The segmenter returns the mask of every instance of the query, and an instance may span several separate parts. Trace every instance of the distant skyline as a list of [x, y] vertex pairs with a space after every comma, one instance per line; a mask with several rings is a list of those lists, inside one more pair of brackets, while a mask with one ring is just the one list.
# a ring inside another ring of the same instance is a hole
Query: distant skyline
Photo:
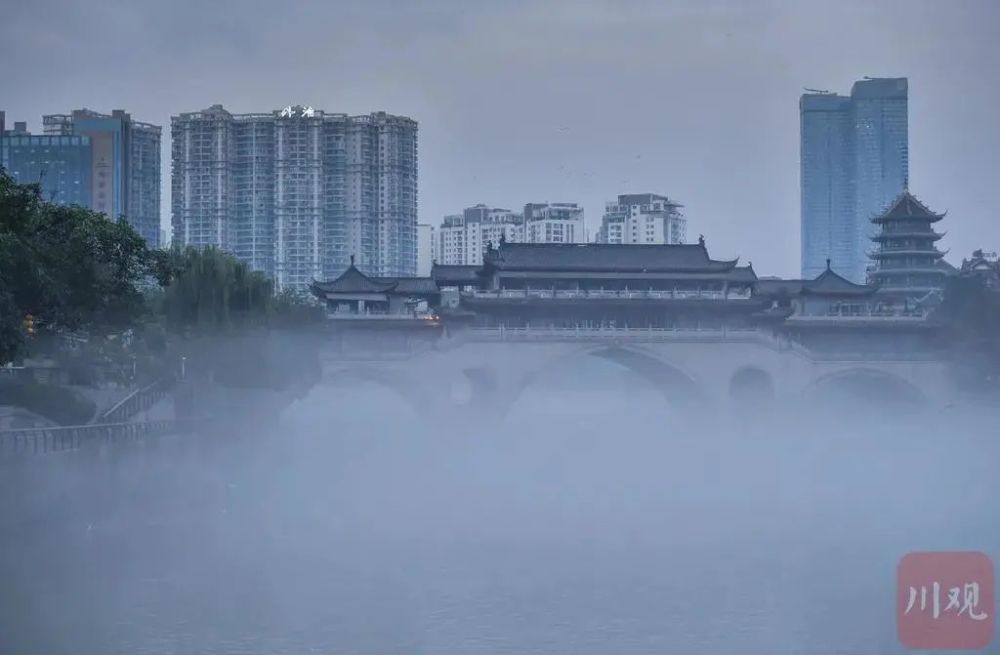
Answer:
[[[444, 215], [478, 203], [511, 208], [527, 202], [580, 202], [591, 232], [597, 232], [606, 199], [625, 193], [662, 193], [684, 204], [691, 238], [704, 233], [714, 257], [739, 256], [763, 274], [799, 275], [799, 97], [805, 87], [838, 90], [867, 75], [910, 78], [910, 189], [933, 208], [950, 212], [941, 225], [949, 261], [958, 262], [975, 248], [1000, 249], [1000, 223], [991, 202], [1000, 148], [1000, 91], [992, 66], [1000, 57], [1000, 4], [992, 0], [855, 2], [545, 2], [469, 3], [457, 0], [404, 4], [382, 0], [363, 3], [179, 2], [115, 1], [96, 5], [64, 0], [38, 0], [4, 7], [0, 24], [0, 56], [8, 63], [0, 95], [9, 122], [25, 120], [32, 131], [41, 131], [41, 115], [86, 107], [101, 111], [123, 108], [136, 119], [168, 127], [171, 116], [221, 103], [234, 112], [269, 111], [296, 103], [353, 115], [383, 110], [419, 121], [420, 190], [419, 222], [438, 225]], [[169, 223], [169, 150], [164, 138], [162, 223]]]

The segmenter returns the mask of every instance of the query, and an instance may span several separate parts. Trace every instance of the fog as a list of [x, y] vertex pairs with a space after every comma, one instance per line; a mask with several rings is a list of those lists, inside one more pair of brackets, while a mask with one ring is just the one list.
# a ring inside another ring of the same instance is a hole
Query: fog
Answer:
[[531, 383], [505, 418], [460, 431], [420, 417], [390, 391], [374, 385], [318, 385], [271, 422], [218, 434], [183, 435], [109, 448], [36, 458], [3, 471], [0, 531], [0, 653], [214, 653], [638, 654], [643, 653], [903, 653], [895, 632], [895, 574], [899, 557], [912, 550], [995, 550], [996, 410], [898, 405], [870, 396], [867, 404], [814, 406], [779, 400], [769, 407], [728, 405], [707, 411], [672, 404], [658, 389], [608, 360], [575, 363]]

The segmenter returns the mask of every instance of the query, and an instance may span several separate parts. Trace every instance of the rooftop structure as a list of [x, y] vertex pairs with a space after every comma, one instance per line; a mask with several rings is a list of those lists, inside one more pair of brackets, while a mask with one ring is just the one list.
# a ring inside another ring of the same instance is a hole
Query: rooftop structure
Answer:
[[982, 277], [987, 288], [996, 291], [1000, 291], [1000, 260], [996, 252], [985, 252], [980, 249], [973, 252], [969, 259], [963, 259], [959, 272], [960, 275]]

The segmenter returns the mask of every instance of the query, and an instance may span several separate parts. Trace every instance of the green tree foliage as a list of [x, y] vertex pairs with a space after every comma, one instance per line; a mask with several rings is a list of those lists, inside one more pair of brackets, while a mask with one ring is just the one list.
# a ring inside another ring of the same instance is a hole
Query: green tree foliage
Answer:
[[272, 308], [273, 285], [262, 273], [251, 271], [247, 265], [234, 257], [213, 248], [201, 249], [189, 248], [184, 250], [175, 249], [166, 254], [165, 263], [171, 282], [165, 289], [161, 301], [161, 308], [169, 328], [174, 331], [183, 332], [191, 331], [210, 334], [241, 328], [266, 325]]
[[164, 283], [166, 271], [160, 259], [152, 255], [139, 235], [124, 220], [110, 221], [102, 214], [84, 208], [62, 206], [42, 201], [39, 185], [20, 185], [0, 169], [0, 363], [11, 361], [25, 341], [22, 326], [25, 316], [32, 316], [38, 329], [51, 331], [86, 329], [94, 333], [109, 332], [124, 329], [133, 324], [145, 309], [141, 284], [152, 275]]

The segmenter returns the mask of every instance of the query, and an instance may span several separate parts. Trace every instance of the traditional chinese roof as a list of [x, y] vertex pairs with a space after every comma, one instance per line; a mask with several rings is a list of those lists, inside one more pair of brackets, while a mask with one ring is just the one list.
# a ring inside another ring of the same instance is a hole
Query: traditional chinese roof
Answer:
[[962, 273], [989, 272], [1000, 272], [1000, 262], [994, 254], [987, 255], [982, 249], [973, 252], [970, 259], [963, 259], [960, 269]]
[[735, 266], [730, 270], [730, 274], [727, 279], [731, 282], [756, 282], [758, 278], [751, 264], [746, 266]]
[[325, 293], [384, 293], [390, 291], [395, 285], [395, 280], [383, 280], [365, 275], [352, 263], [336, 280], [325, 282], [313, 282], [311, 287], [315, 290]]
[[390, 293], [420, 295], [437, 294], [439, 291], [436, 281], [431, 277], [400, 277], [396, 278], [376, 278], [380, 280], [395, 280], [395, 286], [391, 289]]
[[480, 280], [479, 275], [482, 267], [478, 265], [441, 265], [435, 263], [432, 268], [431, 277], [440, 286], [466, 286], [478, 284]]
[[803, 286], [803, 281], [799, 279], [783, 279], [772, 278], [768, 279], [761, 279], [756, 282], [755, 289], [758, 295], [767, 296], [795, 296], [801, 293]]
[[936, 232], [932, 230], [920, 230], [915, 227], [910, 231], [899, 231], [887, 232], [881, 231], [871, 236], [871, 240], [878, 243], [895, 241], [901, 239], [911, 238], [930, 239], [933, 243], [946, 236], [946, 232]]
[[639, 245], [627, 244], [541, 244], [503, 243], [496, 249], [487, 251], [484, 255], [484, 266], [500, 270], [517, 270], [571, 272], [654, 273], [658, 272], [709, 273], [729, 272], [734, 269], [738, 260], [713, 260], [709, 256], [703, 242], [694, 245], [676, 244]]
[[833, 271], [828, 265], [827, 269], [814, 279], [802, 282], [802, 293], [809, 295], [868, 295], [873, 293], [877, 290], [877, 286], [853, 283]]
[[405, 295], [426, 295], [438, 293], [438, 288], [434, 279], [430, 277], [381, 277], [369, 276], [360, 271], [353, 263], [338, 277], [334, 281], [322, 282], [314, 281], [310, 287], [313, 294], [321, 297], [330, 294], [369, 294], [373, 293]]
[[853, 296], [873, 294], [878, 286], [858, 284], [849, 281], [833, 271], [828, 265], [827, 269], [813, 280], [789, 279], [779, 279], [775, 278], [758, 280], [755, 285], [757, 295], [772, 297], [787, 297], [800, 295]]
[[884, 212], [871, 219], [875, 223], [882, 223], [897, 220], [912, 220], [934, 222], [941, 220], [945, 214], [939, 214], [932, 211], [908, 191], [903, 191]]

